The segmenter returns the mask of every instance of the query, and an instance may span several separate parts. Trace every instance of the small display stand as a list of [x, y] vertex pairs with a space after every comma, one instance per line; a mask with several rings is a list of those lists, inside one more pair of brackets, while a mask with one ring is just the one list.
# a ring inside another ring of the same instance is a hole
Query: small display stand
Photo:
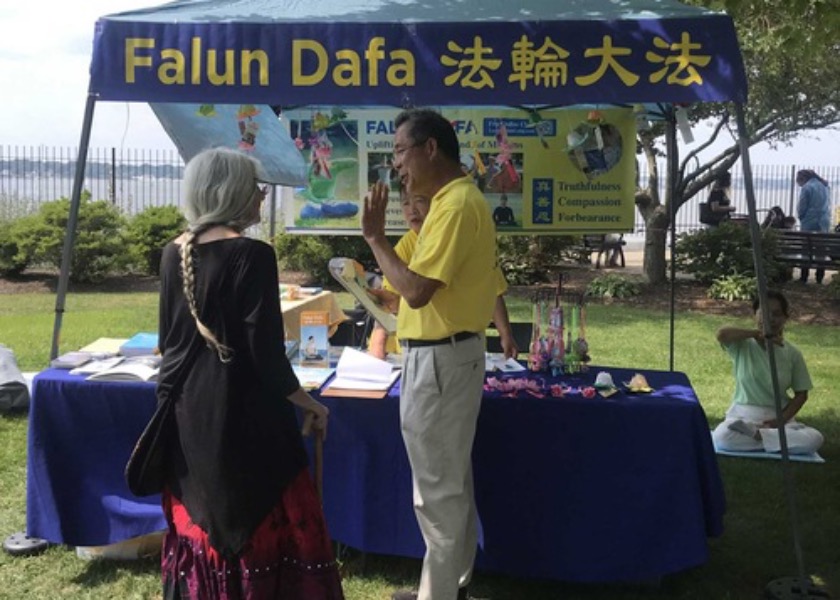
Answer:
[[528, 367], [533, 372], [550, 372], [554, 376], [562, 374], [572, 374], [586, 371], [590, 360], [588, 343], [585, 332], [585, 321], [586, 317], [584, 295], [563, 293], [563, 274], [559, 273], [556, 290], [538, 290], [532, 298], [533, 327], [532, 338], [529, 348]]

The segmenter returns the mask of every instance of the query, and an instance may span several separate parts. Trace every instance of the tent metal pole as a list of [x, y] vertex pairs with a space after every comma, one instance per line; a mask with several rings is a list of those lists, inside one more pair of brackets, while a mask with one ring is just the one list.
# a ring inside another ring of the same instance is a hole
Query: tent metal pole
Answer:
[[96, 99], [90, 91], [87, 98], [76, 164], [70, 207], [63, 248], [56, 300], [54, 326], [50, 356], [50, 361], [58, 356], [60, 333], [70, 272], [72, 254], [78, 221], [78, 217], [90, 138], [94, 110]]
[[269, 206], [270, 210], [269, 225], [269, 236], [272, 246], [275, 246], [276, 236], [276, 213], [277, 215], [276, 205], [278, 198], [277, 189], [277, 185], [271, 185], [269, 196], [270, 204]]
[[665, 130], [667, 161], [668, 199], [669, 215], [669, 224], [670, 238], [669, 242], [670, 252], [670, 320], [669, 343], [669, 370], [674, 372], [675, 338], [675, 283], [676, 277], [675, 254], [675, 223], [678, 164], [678, 149], [676, 135], [676, 119], [673, 107], [669, 107], [665, 113]]
[[[795, 555], [798, 567], [799, 583], [792, 581], [790, 588], [796, 588], [800, 593], [791, 597], [811, 598], [815, 596], [806, 595], [811, 584], [810, 578], [806, 579], [803, 555], [800, 540], [798, 512], [796, 502], [795, 486], [783, 418], [782, 398], [783, 394], [778, 382], [774, 344], [768, 344], [767, 350], [775, 400], [775, 408], [781, 452], [784, 488], [789, 509]], [[745, 194], [748, 208], [750, 233], [760, 306], [759, 308], [765, 329], [764, 333], [768, 334], [770, 321], [767, 303], [767, 281], [763, 262], [762, 235], [757, 216], [756, 204], [749, 150], [748, 135], [743, 105], [739, 103], [735, 106], [739, 137], [738, 141], [742, 164]], [[768, 586], [768, 594], [772, 591]]]

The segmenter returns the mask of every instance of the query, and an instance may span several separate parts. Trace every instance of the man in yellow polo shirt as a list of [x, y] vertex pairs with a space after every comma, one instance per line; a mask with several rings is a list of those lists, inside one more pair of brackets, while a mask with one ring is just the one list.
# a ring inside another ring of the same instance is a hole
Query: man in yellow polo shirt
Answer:
[[432, 198], [430, 211], [418, 237], [416, 250], [408, 265], [400, 259], [385, 236], [385, 213], [388, 201], [388, 186], [375, 184], [366, 200], [362, 216], [362, 232], [386, 278], [401, 296], [397, 327], [405, 353], [400, 402], [401, 428], [413, 475], [415, 513], [427, 547], [418, 592], [395, 592], [392, 600], [466, 600], [477, 544], [477, 521], [473, 493], [471, 454], [484, 381], [484, 329], [491, 318], [496, 298], [496, 252], [495, 229], [487, 202], [470, 177], [461, 170], [458, 139], [451, 124], [435, 110], [411, 109], [399, 114], [395, 121], [394, 166], [408, 192]]
[[[429, 212], [430, 198], [417, 194], [409, 194], [401, 186], [400, 201], [404, 219], [409, 228], [394, 247], [395, 252], [402, 262], [408, 264], [414, 255], [420, 230]], [[519, 352], [514, 338], [504, 297], [508, 286], [501, 269], [497, 269], [496, 298], [493, 314], [494, 325], [499, 333], [501, 347], [505, 358], [516, 358]], [[385, 359], [388, 354], [395, 354], [400, 352], [396, 334], [390, 334], [376, 321], [368, 343], [368, 352], [380, 359]], [[400, 296], [385, 277], [382, 282], [382, 288], [370, 290], [389, 311], [397, 315]]]

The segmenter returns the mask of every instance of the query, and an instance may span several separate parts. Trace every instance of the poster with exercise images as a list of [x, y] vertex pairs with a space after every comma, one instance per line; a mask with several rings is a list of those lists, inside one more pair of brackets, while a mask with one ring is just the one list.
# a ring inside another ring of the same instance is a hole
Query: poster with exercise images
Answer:
[[[462, 168], [484, 193], [498, 230], [511, 233], [561, 234], [631, 232], [634, 224], [635, 162], [635, 116], [630, 108], [559, 109], [547, 110], [442, 108], [441, 113], [453, 124], [459, 139]], [[359, 233], [363, 199], [368, 189], [378, 180], [389, 184], [392, 194], [387, 216], [387, 233], [396, 234], [406, 231], [399, 200], [399, 175], [393, 165], [394, 120], [400, 110], [327, 107], [284, 111], [292, 137], [308, 163], [306, 185], [284, 194], [283, 208], [286, 231], [349, 234]]]

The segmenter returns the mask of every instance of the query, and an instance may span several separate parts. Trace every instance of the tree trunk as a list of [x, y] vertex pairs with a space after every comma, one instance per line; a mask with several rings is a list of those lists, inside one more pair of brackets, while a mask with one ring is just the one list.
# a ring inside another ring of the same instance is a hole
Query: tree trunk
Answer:
[[646, 220], [646, 229], [644, 245], [643, 272], [649, 283], [654, 284], [667, 282], [666, 263], [666, 246], [669, 223], [669, 218], [664, 206], [655, 206]]

